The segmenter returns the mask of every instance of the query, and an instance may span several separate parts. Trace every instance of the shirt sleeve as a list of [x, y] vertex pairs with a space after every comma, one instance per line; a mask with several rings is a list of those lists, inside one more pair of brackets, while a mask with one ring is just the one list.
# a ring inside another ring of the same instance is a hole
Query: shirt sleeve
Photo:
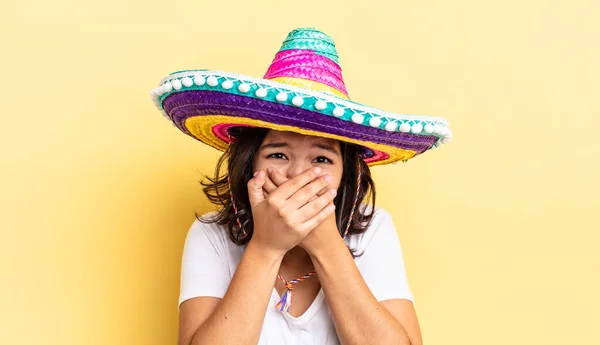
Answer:
[[195, 297], [212, 297], [223, 298], [231, 279], [228, 267], [227, 259], [225, 253], [225, 246], [222, 239], [223, 235], [218, 233], [219, 229], [215, 224], [208, 224], [195, 220], [187, 234], [182, 257], [179, 305], [186, 300]]
[[[372, 221], [371, 225], [364, 234], [365, 245], [362, 254], [357, 261], [357, 265], [366, 283], [377, 300], [380, 301], [391, 299], [406, 299], [414, 302], [413, 297], [408, 284], [404, 263], [402, 250], [398, 235], [390, 214], [386, 211], [382, 209], [377, 209]], [[360, 250], [355, 253], [360, 256]]]

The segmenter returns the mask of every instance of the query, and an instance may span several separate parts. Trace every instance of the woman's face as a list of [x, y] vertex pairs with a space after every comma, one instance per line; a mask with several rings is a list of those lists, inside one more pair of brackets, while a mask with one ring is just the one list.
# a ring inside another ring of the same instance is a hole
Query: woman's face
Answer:
[[270, 167], [277, 169], [279, 172], [288, 178], [292, 178], [310, 168], [319, 166], [322, 170], [321, 175], [328, 174], [332, 176], [331, 188], [338, 188], [342, 177], [343, 165], [339, 142], [332, 139], [309, 136], [288, 132], [269, 130], [256, 155], [253, 163], [254, 171], [265, 170]]

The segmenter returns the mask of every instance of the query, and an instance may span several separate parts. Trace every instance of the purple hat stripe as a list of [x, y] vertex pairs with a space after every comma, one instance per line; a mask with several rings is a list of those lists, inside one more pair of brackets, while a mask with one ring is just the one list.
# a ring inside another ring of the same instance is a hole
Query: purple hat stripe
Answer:
[[248, 97], [213, 91], [190, 90], [185, 92], [173, 93], [163, 100], [163, 106], [166, 112], [171, 115], [172, 119], [179, 128], [189, 134], [184, 124], [186, 119], [194, 116], [209, 115], [223, 115], [254, 119], [283, 125], [292, 126], [319, 132], [324, 132], [363, 141], [372, 142], [414, 151], [421, 153], [430, 148], [439, 138], [433, 135], [418, 135], [400, 132], [390, 132], [346, 121], [327, 115], [317, 113], [296, 107]]

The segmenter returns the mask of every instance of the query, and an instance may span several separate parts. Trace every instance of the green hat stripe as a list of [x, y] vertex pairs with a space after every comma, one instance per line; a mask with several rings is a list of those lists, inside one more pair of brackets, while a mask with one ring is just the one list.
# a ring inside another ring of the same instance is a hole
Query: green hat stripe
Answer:
[[330, 59], [339, 64], [338, 54], [333, 41], [329, 36], [315, 29], [299, 29], [291, 32], [283, 43], [279, 51], [280, 52], [284, 50], [312, 50], [316, 53]]

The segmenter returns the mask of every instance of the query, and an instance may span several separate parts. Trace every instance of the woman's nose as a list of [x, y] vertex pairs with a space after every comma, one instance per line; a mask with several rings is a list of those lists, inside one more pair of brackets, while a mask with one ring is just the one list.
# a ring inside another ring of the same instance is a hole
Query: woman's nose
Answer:
[[287, 172], [287, 176], [288, 178], [292, 178], [302, 173], [308, 169], [312, 167], [312, 165], [308, 163], [304, 162], [298, 162], [296, 161], [288, 166]]

